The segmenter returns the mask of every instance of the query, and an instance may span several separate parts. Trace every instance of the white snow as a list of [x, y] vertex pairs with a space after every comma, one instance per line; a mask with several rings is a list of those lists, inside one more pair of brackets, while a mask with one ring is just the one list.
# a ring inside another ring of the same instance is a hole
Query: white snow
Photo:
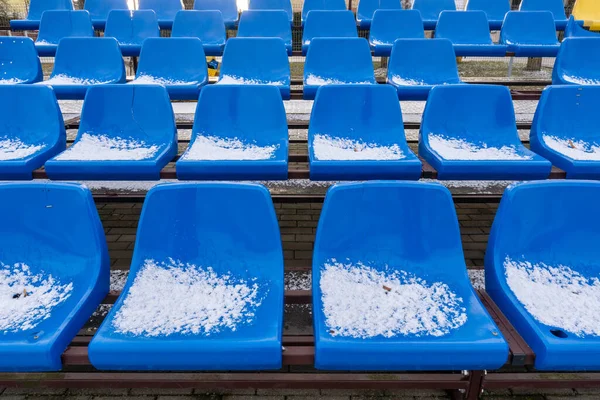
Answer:
[[316, 159], [323, 160], [398, 160], [406, 157], [398, 145], [386, 146], [381, 146], [376, 143], [367, 143], [363, 141], [341, 138], [333, 138], [328, 135], [315, 134], [313, 142], [313, 148]]
[[393, 75], [391, 79], [392, 82], [398, 85], [407, 86], [418, 86], [429, 85], [429, 84], [422, 80], [406, 79], [401, 76], [397, 75]]
[[507, 256], [504, 262], [505, 274], [508, 286], [530, 314], [539, 322], [552, 327], [556, 327], [580, 337], [589, 335], [594, 336], [600, 336], [600, 280], [598, 276], [586, 277], [582, 275], [568, 266], [559, 264], [554, 266], [543, 263], [534, 263], [526, 261], [515, 261]]
[[468, 269], [468, 273], [472, 286], [477, 290], [485, 290], [485, 275], [484, 270], [480, 269]]
[[258, 284], [235, 278], [231, 274], [219, 275], [211, 267], [205, 268], [172, 260], [162, 263], [152, 260], [146, 260], [144, 265], [138, 273], [121, 307], [114, 317], [113, 324], [116, 332], [126, 334], [151, 337], [179, 334], [210, 335], [225, 330], [236, 331], [239, 325], [252, 323], [255, 316], [254, 312], [261, 304]]
[[198, 136], [190, 148], [181, 158], [185, 160], [267, 160], [273, 158], [275, 152], [279, 147], [279, 145], [261, 146], [245, 142], [237, 138], [224, 138], [213, 136]]
[[192, 81], [187, 81], [167, 79], [160, 77], [156, 77], [148, 75], [143, 75], [136, 78], [129, 84], [156, 84], [165, 86], [168, 85], [190, 85], [196, 83]]
[[533, 155], [526, 155], [520, 154], [514, 146], [488, 147], [487, 144], [477, 145], [462, 139], [447, 138], [431, 133], [429, 135], [429, 143], [432, 149], [442, 157], [448, 160], [528, 160], [533, 158]]
[[126, 283], [129, 272], [128, 270], [110, 270], [110, 291], [122, 291]]
[[224, 75], [219, 78], [218, 84], [241, 85], [247, 85], [264, 84], [269, 85], [282, 86], [286, 83], [282, 81], [273, 81], [254, 79], [250, 79], [242, 77], [235, 76], [229, 75]]
[[9, 79], [0, 79], [0, 85], [7, 85], [18, 84], [24, 82], [26, 82], [26, 80], [15, 78], [11, 78]]
[[600, 145], [595, 143], [589, 143], [582, 140], [568, 139], [561, 139], [555, 136], [545, 135], [542, 137], [544, 142], [549, 148], [570, 158], [577, 160], [589, 160], [600, 161]]
[[342, 81], [337, 79], [320, 77], [312, 74], [310, 74], [306, 77], [305, 84], [307, 85], [320, 86], [324, 85], [341, 84], [374, 84], [374, 81], [358, 81], [354, 82]]
[[386, 272], [378, 271], [359, 262], [355, 264], [342, 264], [333, 259], [321, 268], [320, 286], [322, 293], [323, 309], [326, 325], [332, 336], [367, 338], [378, 336], [391, 337], [401, 335], [409, 335], [422, 336], [427, 335], [439, 337], [447, 334], [463, 325], [467, 320], [466, 310], [463, 306], [463, 299], [457, 296], [446, 283], [438, 282], [430, 284], [426, 281], [404, 271], [394, 271], [386, 268]]
[[43, 321], [51, 317], [53, 309], [70, 297], [73, 287], [73, 283], [63, 284], [50, 274], [33, 274], [28, 265], [21, 263], [9, 265], [0, 262], [0, 304], [0, 332], [15, 332], [33, 329]]
[[37, 152], [45, 147], [45, 145], [31, 145], [24, 143], [18, 138], [13, 139], [9, 138], [0, 139], [0, 161], [21, 159], [29, 156]]
[[312, 276], [310, 271], [289, 271], [284, 274], [285, 284], [285, 290], [310, 290], [312, 282]]
[[142, 160], [151, 158], [158, 152], [159, 147], [155, 145], [150, 146], [142, 141], [129, 140], [118, 137], [113, 138], [103, 135], [84, 133], [79, 141], [62, 153], [55, 157], [55, 160]]
[[42, 82], [38, 82], [37, 84], [50, 85], [50, 86], [57, 85], [90, 85], [102, 83], [104, 82], [92, 79], [83, 79], [75, 77], [71, 77], [66, 75], [60, 74], [62, 75], [57, 75], [47, 80]]
[[600, 80], [591, 78], [581, 77], [571, 76], [567, 75], [563, 75], [562, 78], [564, 81], [569, 82], [574, 84], [585, 85], [600, 85]]

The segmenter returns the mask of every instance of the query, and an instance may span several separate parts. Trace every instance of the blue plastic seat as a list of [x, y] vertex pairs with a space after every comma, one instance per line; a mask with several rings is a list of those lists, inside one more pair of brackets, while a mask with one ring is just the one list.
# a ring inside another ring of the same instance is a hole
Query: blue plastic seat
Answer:
[[363, 38], [315, 38], [311, 42], [306, 58], [304, 74], [303, 96], [305, 100], [311, 100], [315, 98], [318, 88], [324, 85], [335, 84], [376, 84], [371, 54], [368, 42]]
[[405, 137], [402, 114], [395, 89], [388, 85], [330, 85], [319, 88], [312, 110], [309, 127], [308, 137], [310, 176], [310, 180], [360, 180], [387, 179], [417, 180], [421, 177], [422, 164], [408, 146]]
[[158, 22], [161, 29], [171, 29], [176, 15], [179, 11], [184, 10], [184, 6], [181, 0], [138, 0], [139, 4], [138, 8], [141, 10], [154, 10], [158, 19]]
[[346, 10], [347, 8], [345, 0], [307, 0], [303, 2], [301, 17], [301, 22], [302, 26], [303, 26], [309, 11], [316, 10]]
[[560, 47], [551, 13], [547, 11], [512, 11], [507, 13], [500, 34], [500, 44], [504, 44], [508, 46], [508, 51], [514, 53], [518, 57], [555, 57]]
[[51, 10], [73, 10], [72, 0], [30, 0], [28, 12], [26, 19], [20, 20], [11, 20], [10, 23], [11, 30], [38, 30], [43, 12]]
[[143, 43], [146, 38], [153, 38], [160, 37], [160, 30], [155, 12], [151, 10], [138, 10], [134, 11], [122, 10], [115, 10], [110, 12], [106, 24], [104, 37], [112, 37], [117, 40], [123, 56], [139, 56]]
[[507, 180], [521, 180], [544, 179], [550, 175], [551, 163], [523, 146], [518, 135], [512, 99], [508, 87], [489, 85], [463, 85], [437, 86], [431, 90], [423, 115], [419, 139], [419, 155], [437, 170], [437, 176], [440, 180], [463, 179]]
[[468, 0], [465, 6], [465, 10], [470, 11], [485, 11], [489, 24], [490, 30], [500, 30], [505, 16], [511, 9], [511, 5], [509, 0]]
[[[553, 18], [556, 26], [556, 30], [564, 30], [567, 24], [567, 19], [564, 6], [563, 0], [521, 0], [519, 11], [549, 11], [553, 14]], [[534, 26], [530, 27], [535, 30]]]
[[[161, 184], [148, 192], [142, 211], [129, 277], [122, 293], [89, 345], [90, 362], [98, 369], [121, 370], [257, 370], [280, 369], [282, 364], [282, 344], [284, 289], [283, 274], [283, 254], [278, 223], [269, 191], [261, 185], [236, 183]], [[163, 307], [158, 302], [170, 304], [171, 310], [157, 319], [138, 322], [128, 303], [141, 300], [134, 280], [148, 281], [154, 272], [161, 276], [166, 288], [153, 294], [156, 302], [147, 306]], [[226, 315], [219, 321], [220, 314], [211, 299], [221, 299], [231, 292], [230, 310], [220, 311]], [[211, 294], [185, 298], [186, 293], [195, 294], [187, 282], [206, 291], [213, 285], [217, 288]], [[187, 315], [197, 313], [186, 321], [170, 321], [169, 316]], [[173, 294], [168, 287], [181, 288], [182, 295]], [[173, 304], [173, 295], [182, 299]], [[201, 283], [197, 277], [207, 276]], [[209, 317], [208, 322], [197, 321]]]
[[356, 23], [353, 12], [349, 10], [337, 11], [318, 11], [317, 10], [309, 12], [304, 26], [302, 40], [302, 54], [306, 55], [311, 42], [314, 38], [321, 37], [355, 38], [359, 36], [356, 27]]
[[40, 61], [37, 54], [33, 40], [27, 37], [0, 37], [0, 85], [23, 83], [24, 84], [39, 82], [43, 79], [43, 75]]
[[226, 42], [226, 30], [224, 21], [221, 12], [217, 10], [197, 11], [193, 9], [188, 11], [180, 11], [176, 15], [171, 34], [171, 37], [192, 37], [200, 39], [206, 56], [221, 56]]
[[67, 37], [94, 37], [94, 31], [90, 17], [88, 12], [84, 10], [78, 11], [54, 10], [44, 12], [40, 23], [39, 32], [35, 45], [39, 56], [54, 56], [60, 39]]
[[415, 10], [378, 10], [374, 13], [369, 35], [369, 42], [375, 56], [390, 56], [394, 42], [399, 39], [425, 38], [424, 26], [419, 12]]
[[[324, 370], [370, 370], [387, 371], [426, 370], [497, 369], [507, 361], [508, 346], [470, 284], [464, 260], [457, 217], [450, 192], [441, 185], [431, 183], [378, 181], [334, 185], [327, 193], [319, 221], [314, 250], [312, 275], [315, 348], [315, 367]], [[392, 298], [399, 305], [391, 306]], [[421, 287], [417, 295], [414, 287]]]
[[171, 100], [197, 100], [201, 88], [208, 83], [208, 70], [202, 44], [198, 38], [184, 37], [186, 38], [153, 38], [145, 40], [143, 44], [135, 79], [131, 84], [160, 84], [166, 87]]
[[484, 11], [442, 11], [440, 15], [435, 32], [435, 37], [448, 39], [452, 42], [456, 56], [477, 56], [504, 57], [508, 47], [504, 44], [494, 44], [490, 33], [488, 20]]
[[[0, 184], [0, 203], [5, 211], [0, 214], [0, 239], [2, 243], [2, 256], [0, 270], [14, 278], [14, 296], [3, 299], [4, 318], [2, 322], [0, 348], [0, 372], [17, 372], [58, 371], [62, 369], [61, 355], [108, 293], [110, 261], [103, 229], [90, 191], [83, 186], [70, 183], [4, 183]], [[25, 295], [39, 298], [37, 302], [32, 299], [24, 307], [18, 304], [23, 301]], [[12, 315], [6, 320], [6, 306]]]
[[456, 10], [455, 0], [414, 0], [413, 2], [412, 9], [420, 11], [424, 24], [425, 30], [435, 30], [438, 19], [441, 12], [447, 10], [452, 11]]
[[568, 38], [563, 40], [554, 65], [552, 76], [552, 81], [553, 85], [575, 84], [578, 85], [600, 85], [600, 38]]
[[91, 87], [88, 91], [83, 106], [79, 130], [73, 146], [46, 163], [45, 167], [48, 177], [55, 180], [158, 180], [162, 169], [174, 158], [177, 152], [177, 135], [173, 111], [166, 89], [158, 85], [103, 85]]
[[599, 182], [579, 181], [547, 181], [516, 184], [505, 190], [493, 224], [485, 258], [486, 290], [504, 314], [535, 353], [535, 370], [570, 371], [600, 370], [600, 340], [595, 323], [597, 319], [597, 308], [593, 306], [594, 300], [588, 302], [588, 293], [594, 293], [595, 289], [585, 290], [596, 283], [598, 278], [598, 249], [600, 218], [596, 210], [600, 200], [600, 186]]
[[129, 10], [127, 0], [86, 0], [84, 4], [84, 9], [88, 11], [90, 14], [94, 28], [98, 30], [104, 30], [109, 13], [113, 10]]
[[[0, 130], [0, 179], [7, 180], [21, 179], [26, 180], [32, 179], [32, 172], [44, 165], [45, 161], [64, 150], [66, 146], [66, 135], [62, 115], [53, 91], [47, 87], [35, 85], [0, 85], [0, 100], [2, 104], [0, 111], [0, 119], [2, 123]], [[34, 114], [32, 119], [32, 109]]]
[[549, 160], [554, 165], [566, 171], [567, 178], [578, 179], [600, 179], [600, 134], [598, 130], [600, 119], [598, 112], [600, 104], [600, 86], [570, 86], [549, 86], [543, 92], [537, 107], [530, 133], [531, 150]]
[[239, 24], [237, 37], [273, 37], [280, 38], [284, 41], [288, 55], [292, 56], [292, 30], [288, 20], [287, 12], [281, 10], [247, 10], [242, 13]]
[[117, 83], [125, 83], [126, 77], [123, 59], [116, 38], [65, 38], [60, 40], [56, 54], [54, 68], [49, 80], [39, 83], [51, 86], [54, 90], [58, 99], [83, 99], [88, 88], [94, 85]]
[[227, 29], [233, 29], [237, 26], [239, 18], [238, 10], [236, 0], [194, 0], [194, 10], [204, 11], [217, 10], [221, 12], [225, 25]]
[[580, 24], [581, 21], [576, 21], [574, 17], [571, 15], [568, 20], [568, 22], [564, 32], [564, 38], [575, 37], [591, 37], [600, 38], [600, 34], [598, 32], [594, 32], [586, 29]]
[[249, 0], [248, 7], [249, 10], [283, 10], [287, 13], [290, 26], [293, 26], [293, 12], [291, 0]]
[[283, 40], [279, 38], [230, 38], [227, 42], [223, 56], [219, 79], [219, 84], [266, 84], [278, 87], [284, 100], [290, 99], [290, 92], [291, 76], [288, 56]]
[[288, 175], [288, 134], [286, 114], [280, 92], [276, 87], [267, 85], [210, 85], [202, 90], [196, 110], [195, 120], [189, 147], [176, 164], [178, 179], [187, 180], [286, 180]]
[[359, 0], [356, 17], [359, 24], [360, 29], [369, 29], [371, 25], [374, 14], [377, 10], [401, 10], [402, 6], [400, 0]]
[[399, 100], [426, 100], [430, 90], [437, 85], [461, 84], [458, 72], [454, 50], [451, 42], [446, 39], [397, 39], [393, 46], [388, 66], [387, 82], [397, 88]]

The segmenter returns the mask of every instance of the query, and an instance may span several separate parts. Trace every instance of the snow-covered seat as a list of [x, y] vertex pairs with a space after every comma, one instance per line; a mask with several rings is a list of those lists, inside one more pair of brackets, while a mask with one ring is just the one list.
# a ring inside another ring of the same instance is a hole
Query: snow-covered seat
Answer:
[[261, 185], [236, 183], [160, 184], [149, 191], [144, 202], [129, 277], [121, 295], [99, 329], [88, 347], [90, 361], [97, 369], [120, 370], [259, 370], [280, 369], [282, 365], [282, 343], [284, 291], [283, 272], [283, 254], [278, 223], [269, 191]]
[[60, 40], [66, 37], [94, 37], [94, 31], [90, 17], [88, 12], [84, 10], [73, 11], [61, 10], [54, 10], [50, 11], [45, 11], [42, 16], [38, 36], [35, 43], [39, 56], [54, 56]]
[[55, 180], [158, 180], [162, 169], [174, 158], [177, 152], [177, 135], [174, 114], [168, 94], [165, 88], [159, 85], [103, 85], [90, 88], [83, 105], [79, 130], [73, 145], [64, 152], [46, 162], [45, 167], [48, 177]]
[[422, 164], [408, 146], [405, 137], [401, 110], [395, 89], [388, 85], [328, 85], [320, 88], [314, 102], [310, 120], [308, 137], [310, 175], [311, 180], [346, 180], [397, 179], [416, 180], [420, 178], [422, 170]]
[[600, 85], [600, 34], [599, 37], [573, 37], [564, 39], [561, 45], [553, 67], [552, 80], [552, 85]]
[[596, 371], [600, 369], [600, 263], [600, 247], [596, 246], [600, 239], [600, 214], [596, 211], [600, 200], [600, 183], [588, 181], [564, 181], [525, 182], [514, 185], [505, 190], [492, 227], [485, 258], [486, 290], [504, 314], [535, 353], [535, 369], [555, 371]]
[[25, 84], [33, 83], [41, 81], [43, 77], [41, 65], [33, 40], [27, 37], [0, 37], [0, 52], [2, 59], [0, 66], [0, 85]]
[[481, 303], [469, 281], [463, 255], [457, 218], [450, 191], [441, 185], [427, 182], [373, 182], [338, 184], [329, 189], [322, 210], [315, 243], [312, 270], [315, 349], [315, 367], [325, 370], [375, 370], [379, 371], [410, 370], [475, 370], [499, 368], [507, 361], [508, 347], [502, 335]]
[[423, 114], [419, 138], [419, 155], [429, 162], [438, 172], [437, 179], [483, 179], [520, 180], [543, 179], [549, 176], [551, 169], [551, 163], [523, 146], [518, 135], [513, 104], [509, 89], [504, 86], [459, 84], [459, 85], [437, 86], [431, 90]]
[[288, 133], [285, 109], [279, 90], [272, 85], [210, 85], [202, 90], [196, 110], [195, 120], [189, 147], [176, 164], [178, 179], [207, 180], [229, 179], [234, 180], [257, 180], [288, 179]]
[[62, 369], [61, 355], [108, 293], [110, 261], [103, 229], [90, 190], [80, 185], [69, 183], [37, 183], [0, 183], [0, 203], [3, 211], [0, 215], [0, 241], [2, 245], [0, 260], [0, 293], [2, 300], [0, 311], [0, 372], [11, 372], [58, 371]]

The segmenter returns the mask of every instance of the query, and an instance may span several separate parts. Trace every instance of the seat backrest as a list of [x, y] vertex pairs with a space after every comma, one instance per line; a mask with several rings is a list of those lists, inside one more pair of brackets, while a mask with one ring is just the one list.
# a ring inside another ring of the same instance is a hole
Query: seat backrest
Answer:
[[118, 137], [125, 140], [143, 141], [146, 146], [170, 144], [176, 143], [176, 130], [174, 114], [168, 94], [165, 88], [159, 85], [120, 85], [103, 85], [93, 86], [88, 89], [82, 110], [80, 125], [77, 140], [84, 134]]
[[556, 45], [558, 42], [556, 31], [556, 26], [552, 14], [548, 11], [512, 11], [507, 13], [502, 26], [500, 37], [500, 42], [507, 44], [536, 44], [540, 45], [547, 44]]
[[577, 0], [574, 6], [571, 14], [576, 20], [591, 21], [596, 21], [600, 20], [600, 4], [595, 0]]
[[114, 37], [121, 44], [136, 44], [141, 45], [145, 38], [160, 37], [160, 30], [155, 12], [151, 10], [138, 10], [134, 11], [122, 10], [112, 10], [109, 14], [106, 24], [104, 37]]
[[590, 31], [580, 26], [572, 14], [569, 18], [567, 25], [564, 32], [564, 38], [575, 37], [600, 37], [600, 34], [596, 32]]
[[425, 38], [424, 26], [420, 14], [417, 10], [378, 10], [374, 13], [370, 31], [369, 39], [372, 44], [377, 44], [377, 42], [388, 43], [393, 43], [396, 39], [413, 38]]
[[110, 81], [125, 82], [126, 74], [122, 55], [117, 41], [113, 38], [65, 38], [60, 40], [56, 53], [54, 68], [51, 75], [51, 78], [62, 76], [70, 77], [92, 82], [106, 82]]
[[331, 83], [376, 83], [374, 73], [371, 52], [367, 40], [363, 38], [316, 38], [311, 41], [306, 58], [304, 73], [304, 79], [305, 83], [311, 80], [316, 81], [325, 81]]
[[346, 138], [366, 143], [376, 143], [382, 146], [390, 146], [405, 141], [402, 114], [396, 91], [391, 85], [327, 85], [320, 88], [314, 102], [311, 114], [309, 128], [309, 151], [314, 151], [312, 144], [315, 135]]
[[226, 31], [222, 13], [217, 10], [208, 10], [204, 11], [192, 10], [185, 10], [177, 13], [172, 27], [171, 37], [191, 37], [200, 39], [204, 43], [225, 43], [226, 39]]
[[454, 49], [451, 42], [446, 39], [397, 39], [393, 46], [388, 66], [388, 81], [399, 82], [403, 82], [407, 85], [414, 84], [427, 84], [458, 83], [460, 82]]
[[84, 10], [77, 11], [55, 10], [45, 11], [42, 16], [38, 37], [36, 41], [38, 43], [58, 44], [59, 40], [65, 37], [94, 37], [94, 31], [89, 13]]
[[238, 30], [237, 37], [275, 37], [283, 39], [286, 42], [292, 42], [292, 32], [287, 13], [282, 10], [246, 10], [241, 15]]
[[291, 0], [249, 0], [248, 9], [251, 10], [283, 10], [287, 13], [290, 24], [293, 20], [293, 12]]
[[355, 18], [353, 12], [349, 10], [335, 11], [322, 11], [316, 10], [308, 13], [304, 27], [302, 41], [304, 45], [309, 44], [312, 39], [319, 37], [358, 37]]
[[521, 11], [550, 11], [553, 15], [553, 20], [566, 20], [565, 6], [564, 5], [563, 0], [522, 0], [519, 9]]
[[93, 21], [96, 20], [106, 20], [111, 10], [128, 10], [129, 8], [126, 0], [86, 0], [84, 4], [84, 9], [88, 11]]
[[238, 21], [238, 11], [237, 7], [236, 0], [195, 0], [194, 5], [194, 10], [206, 11], [211, 10], [217, 10], [221, 12], [224, 21]]
[[161, 20], [173, 20], [178, 12], [185, 9], [185, 8], [181, 0], [138, 0], [138, 9], [143, 10], [154, 10], [158, 19]]
[[288, 135], [286, 114], [280, 91], [277, 87], [268, 85], [210, 85], [202, 89], [197, 105], [192, 136], [192, 142], [199, 136], [208, 136], [231, 139], [237, 139], [245, 143], [251, 143], [261, 147], [279, 143], [279, 147], [275, 150], [274, 155], [276, 159], [287, 159], [287, 145]]
[[438, 20], [439, 15], [442, 11], [449, 10], [456, 10], [455, 0], [414, 0], [413, 3], [412, 9], [420, 11], [423, 20]]
[[486, 14], [488, 20], [498, 20], [502, 21], [507, 13], [511, 10], [511, 6], [509, 0], [468, 0], [465, 6], [465, 10], [470, 11], [484, 11]]
[[375, 11], [380, 10], [401, 10], [402, 6], [399, 0], [360, 0], [358, 4], [357, 11], [357, 18], [359, 21], [366, 20], [372, 20], [374, 15]]
[[454, 44], [480, 44], [492, 45], [493, 43], [489, 28], [489, 24], [485, 12], [481, 11], [444, 11], [440, 13], [435, 32], [435, 38], [444, 38], [448, 39]]
[[303, 3], [301, 18], [303, 23], [306, 19], [308, 12], [312, 10], [347, 10], [345, 0], [305, 0]]
[[501, 147], [508, 144], [513, 144], [521, 146], [517, 131], [514, 109], [510, 91], [507, 87], [491, 85], [475, 85], [461, 84], [457, 85], [436, 86], [430, 91], [423, 115], [421, 127], [421, 140], [426, 146], [429, 142], [429, 135], [434, 134], [438, 136], [460, 140], [481, 145], [485, 144], [489, 147]]
[[27, 37], [0, 37], [0, 81], [15, 83], [32, 83], [41, 81], [43, 77], [41, 65], [33, 40]]
[[[35, 146], [40, 145], [48, 146], [45, 150], [53, 147], [64, 150], [66, 146], [66, 134], [62, 114], [53, 90], [49, 87], [44, 85], [0, 85], [0, 98], [5, 100], [0, 108], [0, 119], [2, 123], [0, 127], [0, 136], [4, 139], [14, 139], [26, 141], [27, 145]], [[35, 110], [35, 118], [32, 118], [32, 110]]]
[[73, 10], [73, 5], [71, 0], [30, 0], [29, 4], [29, 8], [28, 12], [27, 19], [32, 20], [41, 20], [42, 15], [45, 11], [54, 10], [65, 10], [69, 11]]
[[138, 68], [136, 74], [136, 78], [147, 76], [175, 82], [179, 81], [186, 82], [205, 82], [208, 78], [208, 72], [206, 63], [206, 59], [201, 40], [197, 38], [185, 37], [179, 38], [149, 38], [144, 41], [140, 55]]
[[220, 80], [226, 79], [242, 80], [248, 83], [276, 83], [287, 86], [290, 84], [290, 69], [288, 56], [283, 40], [279, 38], [230, 38], [227, 42], [224, 50], [220, 74]]
[[592, 84], [596, 85], [600, 84], [600, 38], [586, 38], [568, 38], [563, 40], [556, 58], [552, 74], [553, 84], [577, 84], [581, 85]]

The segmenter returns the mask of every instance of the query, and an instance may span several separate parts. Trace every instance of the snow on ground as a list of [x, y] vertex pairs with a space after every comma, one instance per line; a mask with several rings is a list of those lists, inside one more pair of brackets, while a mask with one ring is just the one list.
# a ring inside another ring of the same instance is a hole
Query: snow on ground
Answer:
[[160, 77], [156, 77], [148, 75], [143, 75], [138, 77], [129, 83], [132, 84], [147, 84], [170, 85], [192, 85], [198, 83], [198, 82], [168, 79]]
[[310, 271], [286, 271], [284, 276], [285, 282], [285, 290], [311, 290], [312, 280], [312, 276]]
[[262, 146], [257, 146], [256, 144], [246, 143], [237, 138], [224, 138], [213, 136], [198, 136], [190, 148], [181, 158], [183, 160], [267, 160], [273, 158], [280, 145]]
[[530, 314], [539, 322], [552, 327], [558, 327], [565, 331], [580, 337], [587, 336], [600, 336], [600, 280], [598, 276], [586, 277], [582, 275], [568, 266], [559, 264], [554, 266], [543, 263], [534, 263], [526, 261], [516, 261], [506, 256], [504, 263], [505, 274], [508, 286]]
[[367, 143], [363, 141], [336, 137], [334, 138], [328, 135], [315, 134], [313, 142], [313, 146], [315, 158], [319, 160], [398, 160], [406, 157], [398, 145], [388, 146], [381, 146], [376, 143]]
[[332, 78], [328, 78], [317, 76], [310, 73], [306, 78], [305, 83], [306, 85], [319, 86], [337, 84], [373, 84], [374, 80], [359, 81], [353, 82], [344, 81]]
[[126, 283], [129, 272], [129, 270], [110, 270], [110, 291], [122, 291]]
[[18, 138], [13, 139], [9, 138], [0, 139], [0, 160], [12, 160], [21, 159], [29, 156], [39, 151], [47, 146], [44, 145], [31, 145], [24, 143]]
[[466, 310], [463, 306], [463, 299], [457, 296], [446, 284], [439, 282], [430, 283], [404, 271], [379, 271], [361, 263], [353, 264], [342, 264], [333, 259], [322, 267], [320, 283], [326, 325], [332, 336], [367, 338], [378, 336], [391, 337], [400, 335], [433, 336], [443, 336], [463, 325], [467, 320]]
[[259, 294], [259, 285], [255, 282], [250, 282], [236, 278], [229, 274], [223, 275], [217, 274], [211, 267], [205, 268], [172, 260], [163, 264], [153, 260], [147, 260], [138, 273], [121, 307], [114, 317], [113, 324], [116, 332], [151, 337], [181, 334], [210, 335], [225, 330], [235, 331], [240, 325], [253, 323], [254, 312], [261, 304], [262, 299]]
[[437, 153], [443, 158], [449, 160], [528, 160], [534, 157], [531, 155], [526, 155], [520, 154], [515, 146], [489, 147], [487, 144], [477, 145], [462, 139], [448, 138], [438, 135], [429, 133], [429, 143], [433, 151]]
[[468, 273], [472, 286], [477, 290], [485, 290], [485, 275], [484, 270], [480, 269], [468, 269]]
[[561, 139], [555, 136], [544, 135], [542, 139], [549, 148], [570, 158], [577, 160], [587, 160], [600, 161], [600, 145], [594, 143], [590, 143], [580, 140]]
[[21, 263], [10, 265], [0, 263], [0, 311], [0, 332], [15, 332], [33, 329], [43, 321], [51, 317], [53, 309], [69, 298], [73, 289], [73, 283], [63, 284], [50, 274], [33, 274], [28, 265]]
[[285, 82], [281, 81], [271, 81], [259, 79], [251, 79], [242, 77], [227, 75], [223, 75], [218, 82], [218, 84], [241, 85], [265, 84], [269, 85], [282, 86], [286, 84]]
[[110, 137], [105, 135], [101, 135], [84, 133], [79, 141], [62, 153], [55, 157], [55, 160], [112, 160], [142, 160], [151, 158], [158, 152], [159, 147], [155, 145], [150, 146], [142, 141], [129, 140], [118, 137]]

